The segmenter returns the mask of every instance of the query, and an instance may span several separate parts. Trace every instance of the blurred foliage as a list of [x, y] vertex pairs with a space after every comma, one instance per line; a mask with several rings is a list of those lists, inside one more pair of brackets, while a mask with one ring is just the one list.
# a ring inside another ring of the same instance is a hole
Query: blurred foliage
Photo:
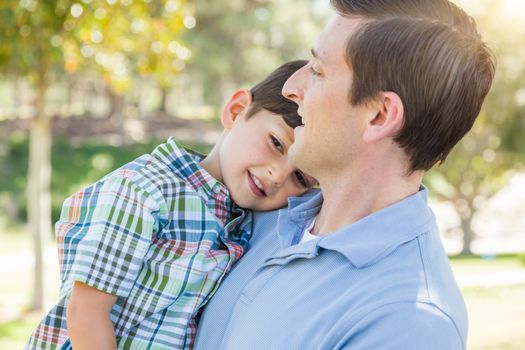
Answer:
[[64, 24], [68, 16], [68, 12], [71, 2], [67, 0], [57, 1], [45, 1], [24, 0], [20, 1], [3, 1], [0, 5], [0, 67], [4, 72], [17, 76], [28, 76], [38, 79], [40, 75], [45, 74], [54, 61], [62, 58], [61, 50], [56, 46], [51, 44], [52, 37], [62, 32]]
[[310, 55], [310, 48], [325, 22], [328, 14], [327, 0], [302, 1], [240, 0], [217, 1], [193, 0], [197, 25], [194, 30], [185, 32], [183, 36], [194, 52], [193, 56], [188, 65], [189, 74], [205, 82], [205, 102], [216, 105], [220, 104], [232, 90], [259, 81], [277, 66], [289, 60], [299, 58], [308, 59]]
[[178, 39], [180, 33], [188, 27], [192, 27], [194, 19], [189, 8], [184, 0], [151, 0], [147, 1], [115, 0], [85, 0], [81, 1], [65, 0], [21, 0], [19, 1], [3, 1], [0, 6], [0, 65], [6, 73], [16, 76], [47, 74], [47, 69], [52, 68], [56, 74], [49, 81], [62, 80], [65, 73], [72, 74], [82, 70], [85, 74], [96, 70], [116, 93], [121, 93], [127, 89], [136, 75], [151, 75], [162, 84], [168, 84], [175, 74], [179, 73], [183, 67], [183, 62], [189, 58], [189, 51]]
[[178, 39], [180, 33], [194, 25], [194, 18], [184, 0], [128, 1], [91, 0], [73, 4], [71, 8], [72, 17], [64, 24], [71, 34], [63, 38], [56, 38], [57, 43], [63, 43], [66, 72], [71, 73], [92, 68], [100, 70], [105, 80], [116, 92], [121, 93], [128, 89], [135, 76], [151, 76], [162, 86], [169, 86], [175, 75], [184, 69], [184, 61], [190, 57], [190, 51]]
[[[294, 2], [285, 2], [273, 0], [226, 0], [218, 1], [196, 0], [143, 0], [139, 1], [123, 0], [20, 0], [0, 3], [0, 72], [16, 81], [23, 77], [34, 76], [40, 72], [53, 73], [48, 83], [65, 86], [69, 90], [102, 81], [109, 87], [108, 96], [112, 114], [123, 109], [114, 106], [125, 102], [116, 99], [111, 94], [122, 95], [129, 94], [133, 85], [154, 84], [161, 90], [162, 98], [159, 109], [164, 112], [168, 90], [178, 85], [177, 94], [185, 95], [196, 86], [203, 92], [201, 100], [217, 109], [234, 89], [251, 85], [265, 76], [277, 66], [291, 59], [308, 57], [310, 47], [329, 14], [327, 0], [302, 0]], [[176, 100], [189, 101], [196, 99], [184, 97]], [[182, 80], [180, 72], [185, 72]]]
[[471, 223], [477, 210], [483, 207], [492, 196], [505, 185], [512, 171], [522, 171], [525, 158], [525, 87], [525, 21], [518, 19], [525, 9], [525, 3], [517, 0], [486, 0], [482, 1], [458, 0], [456, 2], [475, 18], [479, 29], [488, 45], [494, 52], [497, 62], [496, 73], [492, 88], [486, 99], [480, 115], [473, 128], [453, 150], [443, 165], [436, 167], [427, 174], [425, 181], [432, 190], [432, 194], [440, 199], [453, 203], [459, 216], [464, 237], [464, 254], [470, 253], [469, 245], [476, 234], [472, 229]]
[[[87, 140], [81, 143], [73, 143], [66, 139], [56, 139], [53, 144], [52, 173], [51, 185], [52, 191], [52, 219], [54, 223], [58, 220], [63, 200], [69, 195], [94, 182], [113, 170], [143, 154], [149, 153], [160, 143], [165, 140], [152, 140], [145, 143], [137, 143], [123, 147], [117, 147], [95, 141]], [[27, 179], [28, 139], [24, 134], [18, 133], [9, 139], [2, 147], [4, 148], [0, 155], [0, 202], [0, 216], [4, 215], [9, 216], [9, 221], [24, 222], [26, 217], [27, 207], [26, 198], [24, 194]], [[185, 143], [185, 145], [202, 153], [206, 153], [210, 149], [209, 145], [194, 143]]]

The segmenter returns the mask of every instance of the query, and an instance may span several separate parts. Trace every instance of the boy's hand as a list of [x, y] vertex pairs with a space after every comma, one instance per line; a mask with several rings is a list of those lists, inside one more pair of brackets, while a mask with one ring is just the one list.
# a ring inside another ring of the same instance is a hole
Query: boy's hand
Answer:
[[75, 281], [70, 301], [67, 308], [67, 326], [72, 346], [75, 350], [92, 349], [108, 350], [117, 348], [116, 339], [113, 325], [109, 317], [111, 309], [117, 298], [117, 296], [106, 293], [85, 284], [81, 282]]

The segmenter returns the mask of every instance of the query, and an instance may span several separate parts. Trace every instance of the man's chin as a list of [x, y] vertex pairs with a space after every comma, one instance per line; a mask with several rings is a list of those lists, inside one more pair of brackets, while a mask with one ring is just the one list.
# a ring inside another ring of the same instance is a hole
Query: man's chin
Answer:
[[296, 163], [297, 157], [296, 147], [294, 145], [296, 144], [292, 144], [292, 145], [288, 150], [287, 157], [288, 161], [292, 166], [297, 167]]
[[292, 146], [296, 143], [300, 143], [304, 135], [303, 136], [304, 130], [304, 125], [300, 125], [300, 126], [295, 127], [293, 131], [294, 135], [294, 142], [292, 145]]
[[287, 157], [290, 164], [295, 167], [300, 168], [299, 163], [301, 163], [301, 159], [305, 157], [302, 156], [303, 150], [299, 142], [294, 142], [290, 147], [287, 154]]

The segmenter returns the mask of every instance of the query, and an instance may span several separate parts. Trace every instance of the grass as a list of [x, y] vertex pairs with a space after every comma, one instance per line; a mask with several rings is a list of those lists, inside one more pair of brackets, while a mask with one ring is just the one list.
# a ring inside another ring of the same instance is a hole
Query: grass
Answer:
[[39, 321], [41, 316], [40, 314], [28, 314], [19, 318], [9, 321], [0, 324], [0, 349], [22, 349], [26, 342], [30, 333]]
[[456, 256], [450, 257], [450, 261], [453, 267], [458, 268], [466, 268], [470, 269], [472, 268], [479, 269], [509, 267], [525, 267], [525, 256], [514, 254], [501, 254], [503, 255], [477, 256]]
[[[451, 258], [451, 265], [459, 284], [463, 283], [462, 293], [466, 302], [469, 315], [469, 334], [468, 349], [499, 349], [504, 350], [522, 349], [525, 342], [525, 303], [525, 283], [521, 282], [511, 284], [510, 282], [505, 284], [501, 277], [523, 276], [525, 265], [522, 255], [503, 255], [499, 256], [492, 256], [478, 257], [472, 256]], [[469, 279], [471, 283], [464, 283]]]
[[[22, 227], [12, 227], [8, 230], [0, 228], [0, 239], [2, 243], [0, 253], [0, 281], [3, 281], [0, 285], [0, 349], [21, 349], [24, 345], [33, 330], [43, 316], [43, 312], [27, 312], [28, 305], [32, 294], [32, 282], [33, 272], [31, 239]], [[57, 299], [59, 286], [58, 266], [55, 245], [51, 240], [46, 243], [44, 258], [45, 275], [46, 309]]]
[[17, 225], [0, 225], [0, 238], [3, 243], [0, 246], [0, 255], [8, 253], [15, 251], [21, 251], [29, 248], [28, 244], [29, 240], [29, 235], [23, 226]]
[[469, 349], [490, 349], [513, 350], [523, 349], [525, 342], [525, 302], [525, 284], [518, 285], [478, 288], [471, 287], [462, 290], [467, 306], [469, 314]]

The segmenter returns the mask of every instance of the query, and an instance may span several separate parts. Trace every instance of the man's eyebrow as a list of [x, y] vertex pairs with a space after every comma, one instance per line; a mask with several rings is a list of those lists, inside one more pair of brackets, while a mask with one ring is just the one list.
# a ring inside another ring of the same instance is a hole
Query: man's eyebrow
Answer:
[[291, 135], [286, 134], [285, 135], [285, 136], [288, 142], [288, 146], [289, 145], [293, 144], [294, 140], [295, 139], [290, 136]]
[[313, 48], [310, 49], [311, 53], [314, 58], [322, 63], [326, 63], [325, 62], [320, 56], [318, 52]]

